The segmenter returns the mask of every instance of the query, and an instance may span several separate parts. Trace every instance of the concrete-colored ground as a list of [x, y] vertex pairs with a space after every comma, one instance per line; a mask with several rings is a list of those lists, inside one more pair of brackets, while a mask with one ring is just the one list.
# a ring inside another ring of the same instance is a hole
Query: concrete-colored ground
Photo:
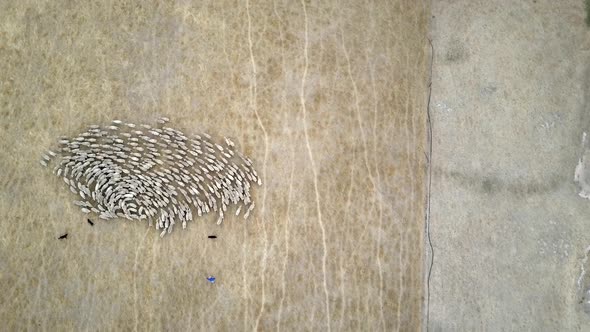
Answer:
[[589, 86], [590, 42], [583, 1], [433, 1], [431, 32], [435, 51], [431, 108], [434, 135], [433, 142], [431, 209], [431, 236], [434, 249], [434, 264], [431, 277], [428, 330], [433, 331], [590, 331], [590, 314], [584, 311], [582, 294], [589, 285], [587, 276], [580, 278], [582, 267], [589, 268], [585, 255], [590, 242], [590, 202], [577, 194], [581, 191], [574, 182], [574, 171], [582, 154], [583, 133], [590, 131]]

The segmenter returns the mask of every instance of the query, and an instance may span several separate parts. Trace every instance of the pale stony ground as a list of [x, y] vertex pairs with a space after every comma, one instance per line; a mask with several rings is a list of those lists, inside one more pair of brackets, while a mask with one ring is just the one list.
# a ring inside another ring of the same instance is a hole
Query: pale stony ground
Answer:
[[429, 331], [590, 331], [590, 313], [584, 311], [581, 294], [590, 284], [588, 276], [580, 280], [583, 265], [590, 270], [585, 256], [590, 245], [590, 202], [577, 195], [580, 191], [574, 183], [574, 171], [584, 148], [582, 144], [583, 132], [590, 132], [589, 101], [590, 30], [585, 23], [584, 1], [475, 1], [433, 1], [431, 31], [435, 52], [431, 108], [434, 134], [432, 167], [431, 226], [435, 255], [430, 287], [431, 293]]
[[[8, 1], [0, 3], [0, 221], [0, 322], [5, 330], [208, 330], [227, 331], [250, 330], [365, 331], [422, 329], [423, 231], [425, 191], [426, 93], [429, 53], [426, 40], [429, 6], [423, 1], [303, 1], [124, 2]], [[161, 115], [171, 117], [171, 125], [189, 133], [208, 132], [233, 138], [240, 149], [253, 159], [264, 186], [252, 190], [257, 207], [248, 223], [229, 217], [218, 227], [213, 215], [161, 239], [146, 223], [115, 220], [88, 225], [85, 216], [72, 204], [73, 194], [37, 160], [61, 135], [73, 135], [89, 124], [104, 124], [115, 118], [136, 122], [153, 122]], [[205, 280], [210, 274], [218, 278], [214, 285]], [[218, 240], [207, 240], [208, 234], [217, 234]], [[56, 238], [67, 231], [67, 240]]]

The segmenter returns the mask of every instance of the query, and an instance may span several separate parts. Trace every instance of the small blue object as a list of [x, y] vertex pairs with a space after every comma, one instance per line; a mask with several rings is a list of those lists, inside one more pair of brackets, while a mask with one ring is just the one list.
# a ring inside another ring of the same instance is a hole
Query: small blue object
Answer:
[[215, 283], [215, 280], [216, 278], [212, 276], [210, 276], [206, 279], [211, 283]]

